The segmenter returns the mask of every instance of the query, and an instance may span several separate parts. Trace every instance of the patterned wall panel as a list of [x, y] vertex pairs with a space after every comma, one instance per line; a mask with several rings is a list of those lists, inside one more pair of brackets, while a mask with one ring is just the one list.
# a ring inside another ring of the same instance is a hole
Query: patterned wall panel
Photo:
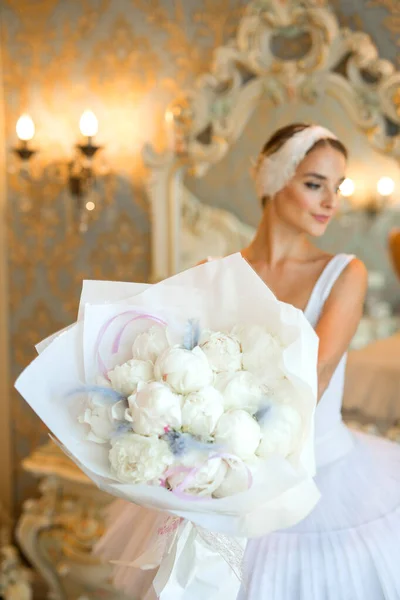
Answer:
[[[33, 344], [51, 332], [74, 319], [81, 280], [89, 277], [144, 281], [149, 274], [150, 230], [148, 207], [143, 184], [144, 173], [140, 153], [143, 143], [150, 142], [160, 149], [164, 146], [163, 116], [166, 105], [182, 89], [190, 87], [198, 74], [209, 67], [213, 49], [226, 41], [234, 32], [236, 23], [246, 4], [245, 0], [97, 0], [4, 0], [0, 5], [1, 49], [5, 71], [4, 85], [7, 149], [15, 143], [15, 122], [22, 112], [29, 112], [38, 126], [34, 144], [41, 150], [35, 160], [38, 180], [31, 184], [22, 183], [14, 171], [10, 152], [8, 181], [10, 278], [10, 341], [13, 379], [34, 356]], [[69, 199], [63, 184], [45, 176], [51, 166], [69, 159], [78, 137], [78, 122], [81, 112], [88, 106], [97, 114], [100, 125], [98, 142], [102, 144], [110, 173], [100, 191], [101, 205], [86, 235], [66, 227], [66, 209]], [[384, 56], [394, 59], [398, 51], [396, 34], [399, 18], [396, 0], [333, 0], [342, 22], [359, 29], [364, 28], [373, 36]], [[12, 391], [14, 453], [17, 476], [16, 496], [19, 502], [30, 492], [33, 482], [22, 473], [19, 461], [44, 438], [46, 432], [24, 402]]]
[[[35, 146], [41, 150], [35, 160], [37, 181], [26, 185], [13, 171], [8, 174], [11, 332], [10, 342], [13, 380], [34, 355], [34, 343], [74, 319], [82, 278], [93, 278], [145, 281], [149, 274], [150, 230], [148, 208], [143, 185], [144, 173], [140, 153], [143, 144], [149, 141], [161, 149], [164, 145], [163, 116], [166, 105], [181, 89], [191, 85], [196, 75], [208, 66], [214, 47], [223, 43], [232, 33], [245, 4], [244, 0], [221, 0], [218, 5], [210, 0], [203, 2], [164, 2], [157, 0], [72, 0], [66, 3], [59, 0], [5, 0], [1, 6], [1, 35], [5, 77], [7, 148], [15, 144], [15, 122], [22, 112], [30, 113], [36, 124]], [[98, 142], [104, 146], [103, 154], [110, 170], [102, 204], [86, 235], [67, 228], [65, 206], [69, 199], [63, 185], [49, 177], [49, 166], [69, 160], [78, 137], [78, 123], [81, 112], [89, 106], [99, 118]], [[45, 438], [46, 432], [24, 402], [12, 391], [14, 449], [18, 502], [30, 492], [34, 483], [21, 473], [20, 460]], [[10, 154], [9, 171], [15, 167]]]
[[397, 0], [330, 0], [330, 4], [338, 16], [341, 25], [352, 29], [364, 31], [370, 35], [375, 42], [382, 57], [390, 60], [400, 66], [400, 2]]

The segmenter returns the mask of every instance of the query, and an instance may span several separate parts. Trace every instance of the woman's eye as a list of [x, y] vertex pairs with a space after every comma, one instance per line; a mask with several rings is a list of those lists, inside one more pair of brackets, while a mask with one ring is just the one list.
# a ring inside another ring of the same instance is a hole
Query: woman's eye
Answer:
[[316, 183], [310, 182], [306, 182], [306, 184], [305, 184], [309, 189], [316, 190], [320, 188], [321, 186], [321, 185]]

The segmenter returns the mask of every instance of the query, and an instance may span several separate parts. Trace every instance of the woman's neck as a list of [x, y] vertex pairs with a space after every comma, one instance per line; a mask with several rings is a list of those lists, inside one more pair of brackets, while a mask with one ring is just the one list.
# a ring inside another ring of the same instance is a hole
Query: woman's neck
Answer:
[[270, 267], [273, 267], [280, 263], [292, 258], [300, 259], [308, 255], [312, 247], [305, 234], [297, 231], [280, 220], [278, 216], [274, 213], [272, 206], [268, 205], [265, 209], [255, 236], [251, 243], [243, 252], [244, 257], [251, 263], [259, 262], [263, 262]]

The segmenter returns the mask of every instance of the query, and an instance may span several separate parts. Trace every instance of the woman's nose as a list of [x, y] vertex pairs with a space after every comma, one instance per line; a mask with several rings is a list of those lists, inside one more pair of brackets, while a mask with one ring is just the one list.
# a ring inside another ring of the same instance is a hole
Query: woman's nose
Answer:
[[338, 200], [337, 194], [335, 190], [327, 190], [325, 195], [324, 196], [322, 205], [326, 208], [334, 209], [336, 207]]

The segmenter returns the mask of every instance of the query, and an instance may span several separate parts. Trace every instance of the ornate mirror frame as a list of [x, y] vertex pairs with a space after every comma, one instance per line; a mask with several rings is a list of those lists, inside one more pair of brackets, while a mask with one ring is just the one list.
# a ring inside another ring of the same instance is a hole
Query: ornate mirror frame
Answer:
[[[336, 99], [344, 108], [357, 128], [364, 133], [373, 148], [400, 161], [400, 74], [391, 62], [379, 58], [377, 49], [367, 34], [339, 27], [337, 19], [330, 7], [322, 0], [285, 0], [254, 0], [248, 6], [238, 25], [236, 37], [223, 46], [216, 49], [211, 70], [198, 78], [193, 89], [183, 94], [170, 105], [166, 113], [166, 123], [170, 136], [169, 150], [158, 155], [151, 146], [145, 146], [143, 153], [144, 161], [150, 172], [148, 183], [152, 220], [152, 280], [157, 281], [180, 271], [180, 239], [183, 193], [183, 178], [187, 172], [199, 177], [205, 174], [210, 167], [222, 159], [241, 134], [262, 96], [267, 96], [275, 106], [297, 100], [311, 104], [327, 95]], [[290, 44], [284, 41], [297, 40], [305, 49], [291, 57]]]

